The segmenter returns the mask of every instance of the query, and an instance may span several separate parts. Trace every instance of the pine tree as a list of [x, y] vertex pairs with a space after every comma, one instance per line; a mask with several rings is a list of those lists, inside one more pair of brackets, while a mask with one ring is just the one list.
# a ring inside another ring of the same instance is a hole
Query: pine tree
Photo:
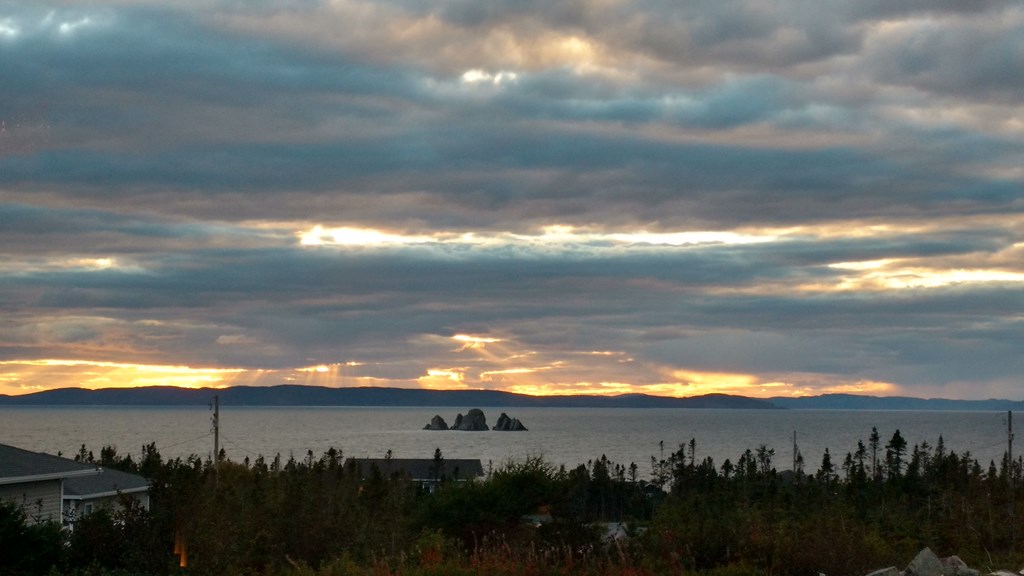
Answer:
[[890, 479], [899, 479], [902, 475], [903, 463], [907, 448], [907, 442], [902, 436], [898, 428], [886, 446], [886, 453], [885, 457], [886, 463], [886, 476]]
[[878, 454], [880, 446], [880, 436], [876, 427], [872, 427], [872, 432], [869, 438], [869, 442], [872, 458], [872, 478], [879, 479], [881, 475], [881, 471], [878, 465]]

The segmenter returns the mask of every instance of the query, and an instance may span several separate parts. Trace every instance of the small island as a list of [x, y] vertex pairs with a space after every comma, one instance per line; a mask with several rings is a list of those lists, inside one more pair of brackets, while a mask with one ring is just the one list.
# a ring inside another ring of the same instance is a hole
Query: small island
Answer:
[[[470, 431], [482, 431], [491, 430], [486, 421], [486, 417], [482, 410], [475, 408], [468, 411], [464, 417], [460, 412], [456, 417], [453, 424], [450, 428], [446, 421], [439, 415], [435, 415], [428, 424], [424, 426], [423, 430], [447, 430]], [[502, 412], [492, 430], [499, 431], [525, 431], [529, 430], [518, 419], [509, 417], [506, 413]]]

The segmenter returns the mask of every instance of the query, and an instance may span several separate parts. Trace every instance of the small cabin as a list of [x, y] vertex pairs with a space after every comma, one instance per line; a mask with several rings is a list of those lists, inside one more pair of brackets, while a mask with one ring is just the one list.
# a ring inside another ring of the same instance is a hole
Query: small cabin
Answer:
[[356, 470], [361, 479], [366, 479], [375, 466], [385, 478], [401, 474], [432, 492], [441, 481], [463, 482], [478, 479], [486, 476], [480, 459], [445, 459], [441, 460], [429, 459], [387, 458], [347, 458], [344, 464], [346, 470]]

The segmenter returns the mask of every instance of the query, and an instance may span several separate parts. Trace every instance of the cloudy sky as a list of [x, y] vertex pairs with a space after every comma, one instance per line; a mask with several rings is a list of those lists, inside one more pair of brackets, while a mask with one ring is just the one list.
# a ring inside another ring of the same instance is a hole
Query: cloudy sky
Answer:
[[0, 1], [0, 395], [67, 386], [302, 384], [492, 389], [529, 393], [806, 395], [837, 391], [952, 398], [1024, 397], [1024, 6], [1011, 1], [630, 0], [340, 0]]

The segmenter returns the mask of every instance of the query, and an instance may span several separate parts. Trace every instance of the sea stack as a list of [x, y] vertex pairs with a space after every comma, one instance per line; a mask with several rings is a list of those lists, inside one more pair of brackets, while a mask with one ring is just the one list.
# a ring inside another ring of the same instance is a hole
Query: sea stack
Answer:
[[[492, 429], [488, 426], [484, 412], [479, 409], [470, 409], [465, 415], [459, 413], [450, 427], [440, 415], [436, 415], [422, 428], [425, 430], [487, 431]], [[526, 427], [516, 418], [512, 418], [503, 412], [499, 417], [493, 429], [496, 431], [527, 431]]]
[[474, 408], [468, 411], [466, 415], [458, 414], [451, 429], [463, 431], [485, 431], [490, 429], [486, 422], [486, 418], [482, 410]]
[[527, 431], [527, 428], [516, 418], [510, 418], [504, 411], [499, 417], [496, 424], [493, 429], [496, 431]]
[[445, 420], [439, 415], [435, 415], [430, 421], [423, 429], [426, 430], [450, 430]]

